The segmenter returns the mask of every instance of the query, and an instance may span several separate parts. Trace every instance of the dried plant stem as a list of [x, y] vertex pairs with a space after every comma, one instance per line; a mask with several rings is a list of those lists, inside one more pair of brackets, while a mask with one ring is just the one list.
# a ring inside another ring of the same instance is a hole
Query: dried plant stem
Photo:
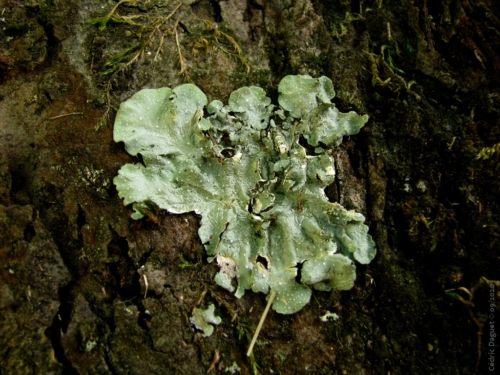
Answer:
[[[155, 32], [159, 30], [161, 26], [174, 16], [177, 11], [183, 4], [182, 0], [171, 13], [166, 17], [160, 17], [155, 20], [157, 21], [154, 21], [155, 25], [148, 39], [150, 44], [151, 42], [155, 33]], [[165, 37], [169, 32], [170, 34], [172, 28], [169, 28], [168, 30], [163, 33], [161, 39], [160, 43], [160, 47], [158, 49], [159, 52], [160, 50], [162, 45]], [[156, 60], [156, 55], [155, 57], [155, 62]], [[158, 56], [158, 51], [157, 53]]]
[[183, 4], [183, 1], [180, 1], [179, 3], [173, 11], [166, 17], [161, 21], [164, 22], [165, 22], [171, 18]]
[[181, 69], [179, 73], [179, 75], [184, 76], [186, 73], [188, 68], [184, 58], [181, 51], [177, 29], [179, 23], [178, 19], [174, 27], [176, 42], [179, 58], [180, 65]]
[[130, 0], [121, 0], [116, 4], [108, 14], [106, 17], [108, 19], [112, 17], [119, 6], [124, 3], [130, 2]]
[[163, 32], [159, 43], [159, 45], [154, 58], [155, 63], [159, 58], [160, 53], [163, 51], [163, 45], [165, 37], [169, 35], [172, 31], [173, 28], [170, 28]]
[[255, 332], [253, 336], [247, 352], [247, 356], [251, 356], [253, 349], [261, 329], [269, 311], [270, 307], [272, 304], [276, 296], [276, 292], [272, 291], [270, 295], [268, 302], [259, 322]]
[[64, 117], [69, 116], [79, 115], [83, 115], [83, 112], [76, 112], [72, 113], [63, 114], [55, 116], [49, 118], [49, 120], [51, 120]]

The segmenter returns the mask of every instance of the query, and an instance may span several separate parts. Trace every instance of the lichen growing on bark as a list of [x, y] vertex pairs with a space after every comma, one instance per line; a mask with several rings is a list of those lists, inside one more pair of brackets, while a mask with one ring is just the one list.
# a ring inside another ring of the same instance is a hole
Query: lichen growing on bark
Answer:
[[[139, 219], [155, 206], [173, 213], [195, 212], [203, 215], [199, 235], [210, 261], [216, 259], [221, 269], [215, 279], [217, 283], [235, 294], [240, 299], [248, 288], [256, 292], [277, 293], [272, 307], [278, 312], [286, 314], [297, 312], [309, 301], [312, 287], [319, 290], [346, 290], [352, 287], [356, 276], [353, 260], [367, 265], [377, 253], [362, 214], [347, 210], [338, 204], [329, 202], [323, 189], [335, 180], [334, 160], [327, 148], [339, 144], [344, 135], [356, 134], [369, 118], [352, 112], [342, 114], [330, 101], [335, 94], [331, 80], [326, 77], [286, 76], [279, 85], [279, 106], [275, 106], [260, 87], [244, 87], [232, 92], [227, 106], [216, 100], [209, 104], [204, 93], [195, 85], [187, 84], [171, 89], [142, 90], [120, 106], [114, 127], [114, 140], [125, 143], [126, 150], [132, 155], [141, 155], [144, 163], [128, 164], [121, 168], [114, 182], [125, 205], [132, 204], [135, 210], [132, 218]], [[302, 137], [314, 148], [313, 156], [298, 142]], [[297, 281], [298, 269], [302, 267], [301, 278]]]

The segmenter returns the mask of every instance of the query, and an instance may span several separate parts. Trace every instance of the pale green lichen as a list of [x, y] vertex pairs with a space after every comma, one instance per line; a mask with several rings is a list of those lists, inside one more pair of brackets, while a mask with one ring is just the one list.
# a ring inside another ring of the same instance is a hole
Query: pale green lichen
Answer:
[[229, 373], [232, 374], [241, 373], [241, 369], [235, 361], [233, 361], [232, 365], [228, 367], [226, 367], [224, 371]]
[[194, 308], [190, 321], [195, 327], [203, 332], [203, 337], [207, 337], [211, 336], [214, 330], [213, 325], [217, 325], [221, 323], [221, 318], [215, 315], [215, 306], [211, 303], [206, 309], [202, 308]]
[[335, 313], [331, 313], [330, 311], [327, 311], [324, 315], [320, 317], [320, 320], [324, 322], [328, 322], [330, 320], [336, 321], [339, 320], [340, 317]]
[[[211, 262], [215, 258], [221, 269], [214, 280], [219, 284], [241, 298], [247, 289], [262, 293], [277, 292], [272, 308], [281, 313], [295, 313], [309, 301], [312, 287], [319, 290], [350, 290], [355, 280], [354, 260], [367, 265], [375, 255], [375, 247], [361, 214], [346, 210], [340, 204], [328, 202], [323, 189], [335, 180], [334, 160], [327, 148], [340, 144], [344, 135], [356, 134], [369, 118], [352, 112], [340, 113], [330, 101], [335, 94], [331, 81], [325, 77], [317, 79], [307, 76], [286, 76], [278, 86], [280, 107], [273, 105], [262, 89], [257, 87], [244, 87], [232, 93], [226, 106], [218, 100], [209, 103], [204, 93], [195, 85], [187, 84], [171, 89], [142, 90], [121, 105], [116, 117], [114, 139], [125, 143], [126, 150], [132, 155], [141, 155], [143, 163], [124, 165], [114, 181], [125, 205], [134, 204], [133, 218], [139, 219], [149, 210], [160, 208], [173, 213], [195, 212], [202, 215], [199, 235]], [[314, 149], [315, 155], [309, 155], [299, 141], [302, 137]], [[295, 280], [301, 266], [301, 280]]]

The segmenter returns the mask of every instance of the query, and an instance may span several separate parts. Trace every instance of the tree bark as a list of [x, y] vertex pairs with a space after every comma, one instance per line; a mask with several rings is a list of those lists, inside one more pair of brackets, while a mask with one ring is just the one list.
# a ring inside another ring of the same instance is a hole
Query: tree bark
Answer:
[[[73, 373], [196, 374], [213, 373], [346, 374], [477, 374], [489, 371], [488, 349], [499, 347], [483, 324], [490, 309], [498, 316], [498, 284], [480, 284], [471, 298], [467, 293], [482, 277], [498, 281], [500, 265], [499, 221], [500, 82], [500, 10], [498, 1], [420, 0], [383, 1], [283, 0], [113, 1], [3, 0], [0, 34], [0, 206], [0, 372], [4, 374]], [[337, 95], [333, 101], [342, 112], [354, 111], [371, 116], [365, 127], [334, 150], [337, 181], [326, 189], [329, 199], [364, 214], [379, 252], [370, 265], [358, 266], [355, 288], [341, 292], [315, 292], [308, 306], [292, 316], [269, 312], [251, 358], [245, 357], [249, 342], [266, 304], [264, 295], [249, 292], [239, 300], [212, 282], [218, 266], [209, 263], [197, 233], [200, 220], [194, 213], [179, 215], [162, 212], [141, 221], [130, 220], [131, 207], [123, 207], [112, 181], [121, 165], [134, 161], [112, 137], [114, 113], [119, 104], [141, 88], [174, 87], [187, 81], [197, 84], [210, 98], [226, 102], [230, 93], [241, 86], [260, 85], [276, 103], [278, 82], [288, 73], [331, 77]], [[202, 338], [188, 321], [194, 307], [214, 303], [222, 321], [211, 337]], [[324, 322], [319, 318], [329, 311], [340, 318]]]

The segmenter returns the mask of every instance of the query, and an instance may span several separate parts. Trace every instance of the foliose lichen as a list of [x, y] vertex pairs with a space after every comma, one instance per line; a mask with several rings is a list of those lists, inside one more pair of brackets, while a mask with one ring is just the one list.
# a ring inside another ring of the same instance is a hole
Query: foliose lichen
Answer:
[[[341, 113], [330, 101], [335, 94], [331, 80], [327, 77], [285, 76], [279, 84], [279, 106], [275, 106], [260, 87], [243, 87], [231, 93], [227, 106], [216, 99], [208, 104], [206, 95], [194, 84], [185, 84], [175, 88], [147, 89], [138, 92], [120, 106], [115, 122], [114, 137], [116, 142], [123, 142], [128, 153], [135, 156], [141, 154], [143, 163], [123, 165], [114, 181], [124, 205], [133, 204], [133, 219], [139, 219], [153, 208], [165, 209], [172, 213], [196, 212], [202, 216], [199, 236], [211, 261], [216, 260], [221, 269], [214, 281], [240, 298], [248, 290], [265, 293], [276, 292], [273, 308], [280, 313], [289, 314], [299, 310], [310, 300], [311, 288], [324, 291], [351, 289], [356, 276], [353, 260], [365, 265], [374, 258], [376, 251], [362, 214], [347, 210], [337, 203], [330, 203], [323, 190], [335, 180], [334, 161], [329, 148], [341, 143], [343, 136], [357, 134], [368, 120], [368, 115], [360, 116], [353, 112]], [[300, 143], [303, 138], [314, 150], [311, 156]], [[296, 277], [301, 266], [300, 280]]]
[[214, 330], [214, 325], [220, 324], [222, 320], [220, 317], [215, 315], [215, 307], [212, 303], [206, 308], [193, 308], [193, 314], [190, 318], [190, 322], [198, 329], [202, 331], [203, 337], [207, 337], [211, 336]]

